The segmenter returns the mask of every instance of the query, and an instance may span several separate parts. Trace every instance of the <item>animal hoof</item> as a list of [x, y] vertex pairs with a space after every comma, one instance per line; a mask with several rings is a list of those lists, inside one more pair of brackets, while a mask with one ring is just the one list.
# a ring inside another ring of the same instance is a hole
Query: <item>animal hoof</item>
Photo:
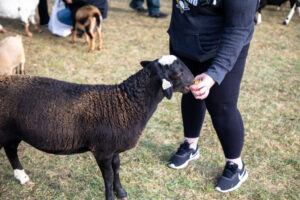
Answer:
[[31, 38], [32, 38], [33, 34], [32, 36], [32, 33], [27, 33], [27, 36]]
[[116, 193], [116, 195], [118, 199], [127, 200], [129, 199], [126, 191], [124, 190], [126, 189], [120, 188], [115, 191]]
[[23, 185], [28, 182], [30, 181], [29, 176], [25, 173], [24, 169], [20, 170], [21, 169], [15, 169], [14, 172], [14, 177], [19, 181], [21, 185]]

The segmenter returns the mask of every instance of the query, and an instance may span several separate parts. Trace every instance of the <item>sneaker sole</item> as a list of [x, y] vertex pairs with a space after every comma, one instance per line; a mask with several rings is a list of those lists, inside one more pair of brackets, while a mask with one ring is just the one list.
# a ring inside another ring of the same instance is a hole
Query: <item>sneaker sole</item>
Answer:
[[181, 169], [187, 167], [188, 163], [193, 160], [198, 159], [200, 156], [199, 149], [196, 154], [194, 155], [196, 156], [194, 156], [181, 165], [177, 166], [176, 166], [172, 163], [173, 164], [168, 164], [168, 167], [175, 169]]
[[247, 170], [245, 174], [238, 184], [234, 187], [227, 190], [221, 190], [221, 188], [219, 187], [217, 187], [214, 189], [222, 193], [225, 193], [233, 191], [237, 189], [241, 186], [241, 184], [247, 180], [248, 176]]

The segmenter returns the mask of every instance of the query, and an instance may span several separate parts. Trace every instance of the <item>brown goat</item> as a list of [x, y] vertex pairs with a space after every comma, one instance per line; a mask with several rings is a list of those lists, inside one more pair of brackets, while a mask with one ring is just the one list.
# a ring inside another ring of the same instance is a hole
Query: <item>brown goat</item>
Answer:
[[[90, 43], [89, 53], [93, 51], [95, 47], [95, 44], [96, 36], [98, 36], [98, 45], [97, 49], [100, 51], [102, 47], [102, 38], [101, 33], [102, 19], [103, 21], [102, 16], [98, 8], [94, 6], [90, 5], [84, 5], [77, 10], [75, 16], [75, 20], [72, 33], [72, 42], [75, 43], [77, 34], [77, 28], [78, 28], [84, 31], [85, 41], [87, 44]], [[96, 32], [96, 34], [93, 33]]]
[[25, 62], [25, 57], [24, 50], [22, 42], [22, 37], [19, 35], [15, 36], [9, 36], [0, 41], [0, 75], [24, 74], [25, 74], [25, 70], [24, 66]]

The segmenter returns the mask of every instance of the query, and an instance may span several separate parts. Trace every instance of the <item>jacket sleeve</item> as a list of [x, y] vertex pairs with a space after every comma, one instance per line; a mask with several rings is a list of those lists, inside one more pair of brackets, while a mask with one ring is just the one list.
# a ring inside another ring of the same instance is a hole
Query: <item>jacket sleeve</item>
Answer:
[[246, 45], [248, 41], [250, 41], [253, 34], [254, 28], [254, 19], [258, 0], [223, 0], [224, 20], [224, 27], [216, 57], [214, 59], [211, 65], [205, 73], [212, 77], [220, 85], [226, 74], [231, 71], [244, 45]]

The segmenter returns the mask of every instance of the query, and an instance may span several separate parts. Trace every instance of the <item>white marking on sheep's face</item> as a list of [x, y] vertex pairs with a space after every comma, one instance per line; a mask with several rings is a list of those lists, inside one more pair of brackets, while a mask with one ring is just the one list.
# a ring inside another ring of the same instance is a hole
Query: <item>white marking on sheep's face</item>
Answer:
[[25, 172], [23, 168], [23, 170], [15, 169], [14, 172], [14, 177], [18, 180], [19, 180], [22, 185], [29, 181], [29, 177]]
[[176, 59], [177, 59], [177, 57], [173, 55], [163, 55], [158, 61], [160, 64], [164, 66], [165, 65], [169, 65], [173, 64]]
[[162, 86], [163, 90], [166, 90], [172, 87], [172, 83], [171, 82], [166, 80], [167, 79], [162, 79]]

